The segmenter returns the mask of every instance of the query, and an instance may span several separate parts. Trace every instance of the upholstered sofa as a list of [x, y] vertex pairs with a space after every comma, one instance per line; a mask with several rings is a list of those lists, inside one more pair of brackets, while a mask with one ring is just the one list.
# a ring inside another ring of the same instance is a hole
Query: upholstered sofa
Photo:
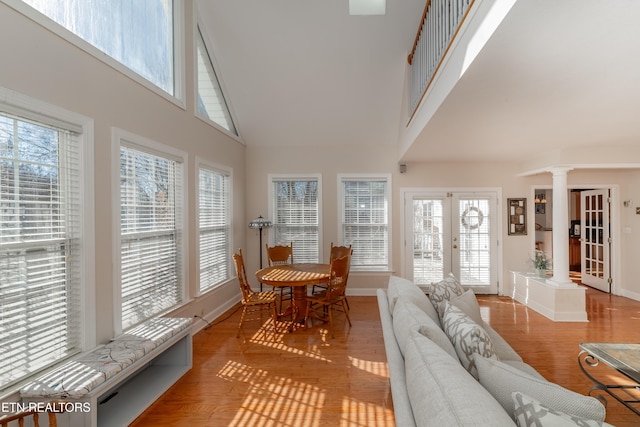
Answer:
[[378, 289], [377, 294], [388, 365], [396, 423], [397, 427], [428, 426], [492, 426], [569, 425], [596, 426], [605, 425], [605, 408], [598, 399], [576, 393], [546, 380], [532, 367], [526, 364], [507, 342], [481, 318], [478, 303], [472, 291], [465, 291], [453, 276], [427, 287], [428, 296], [422, 288], [403, 278], [391, 276], [386, 290]]

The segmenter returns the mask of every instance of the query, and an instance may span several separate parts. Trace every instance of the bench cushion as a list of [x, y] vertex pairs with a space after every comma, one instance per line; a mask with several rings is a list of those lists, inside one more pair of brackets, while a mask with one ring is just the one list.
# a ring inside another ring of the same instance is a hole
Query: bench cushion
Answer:
[[192, 318], [155, 318], [147, 321], [108, 343], [100, 346], [40, 376], [33, 381], [25, 385], [20, 392], [22, 398], [31, 398], [53, 397], [60, 398], [81, 398], [97, 386], [110, 379], [172, 337], [191, 326]]

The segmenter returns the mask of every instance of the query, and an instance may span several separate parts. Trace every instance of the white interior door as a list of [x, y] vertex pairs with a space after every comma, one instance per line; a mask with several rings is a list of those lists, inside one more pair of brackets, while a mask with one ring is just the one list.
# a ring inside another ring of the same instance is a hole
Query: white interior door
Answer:
[[422, 193], [405, 193], [405, 219], [406, 269], [417, 284], [428, 284], [441, 280], [450, 273], [454, 274], [462, 284], [478, 293], [497, 293], [497, 234], [495, 213], [497, 197], [495, 193], [426, 192]]
[[610, 270], [610, 198], [608, 189], [581, 191], [581, 265], [582, 283], [605, 292], [610, 292], [611, 279]]

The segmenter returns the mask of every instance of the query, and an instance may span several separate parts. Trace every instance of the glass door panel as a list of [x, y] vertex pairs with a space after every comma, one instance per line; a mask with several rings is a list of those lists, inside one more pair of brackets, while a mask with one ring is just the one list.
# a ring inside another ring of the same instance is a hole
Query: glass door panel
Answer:
[[445, 259], [443, 251], [444, 233], [445, 198], [425, 198], [419, 197], [412, 200], [413, 214], [413, 255], [412, 259], [413, 269], [413, 279], [416, 284], [427, 284], [443, 280], [445, 268], [444, 263]]
[[458, 277], [461, 282], [468, 286], [487, 288], [491, 286], [492, 270], [492, 221], [491, 200], [487, 198], [462, 198], [454, 196], [456, 200], [457, 210], [459, 218], [458, 223], [458, 233], [454, 236], [453, 249], [453, 258], [456, 262], [455, 268], [459, 273]]
[[606, 292], [610, 292], [610, 264], [609, 257], [610, 253], [609, 232], [609, 190], [604, 190], [581, 191], [581, 220], [583, 231], [581, 242], [581, 251], [583, 255], [581, 262], [582, 283]]

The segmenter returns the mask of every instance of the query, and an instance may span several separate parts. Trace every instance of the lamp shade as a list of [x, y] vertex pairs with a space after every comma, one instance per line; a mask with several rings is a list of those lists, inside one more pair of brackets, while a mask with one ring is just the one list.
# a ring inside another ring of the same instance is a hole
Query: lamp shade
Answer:
[[249, 222], [248, 227], [251, 229], [256, 229], [271, 228], [273, 225], [271, 221], [267, 219], [264, 218], [260, 215], [259, 217]]

